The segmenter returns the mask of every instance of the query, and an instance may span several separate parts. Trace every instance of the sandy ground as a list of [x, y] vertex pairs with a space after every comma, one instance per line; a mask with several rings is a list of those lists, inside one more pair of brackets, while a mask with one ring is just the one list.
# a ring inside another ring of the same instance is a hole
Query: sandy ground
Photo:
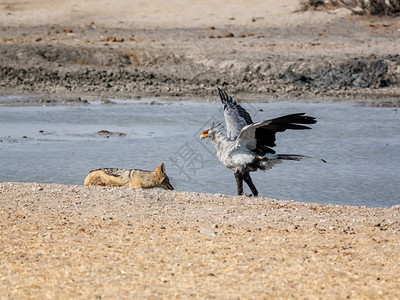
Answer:
[[300, 203], [262, 198], [237, 197], [172, 191], [145, 190], [24, 183], [0, 183], [0, 215], [1, 219], [0, 252], [0, 299], [57, 299], [70, 298], [91, 299], [186, 298], [249, 299], [275, 298], [288, 299], [396, 299], [400, 297], [400, 267], [398, 255], [400, 248], [400, 208], [371, 208]]
[[[0, 245], [0, 299], [46, 299], [219, 298], [226, 299], [253, 298], [332, 299], [400, 299], [399, 259], [400, 235], [399, 207], [373, 208], [318, 205], [259, 198], [249, 198], [191, 193], [27, 183], [0, 183], [1, 240]], [[4, 105], [75, 103], [91, 98], [171, 97], [175, 99], [217, 99], [216, 86], [224, 87], [239, 100], [272, 101], [283, 99], [306, 99], [314, 101], [347, 101], [355, 98], [368, 105], [399, 106], [400, 22], [396, 19], [356, 18], [343, 9], [316, 12], [294, 13], [298, 6], [297, 1], [229, 1], [225, 0], [203, 1], [132, 1], [128, 0], [70, 1], [49, 0], [37, 1], [2, 0], [0, 4], [0, 95]], [[20, 94], [22, 98], [6, 98]]]

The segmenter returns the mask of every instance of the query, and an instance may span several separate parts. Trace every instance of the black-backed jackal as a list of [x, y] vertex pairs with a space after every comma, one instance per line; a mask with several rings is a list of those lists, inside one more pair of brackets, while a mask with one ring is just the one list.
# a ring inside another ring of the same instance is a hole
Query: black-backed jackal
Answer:
[[170, 184], [168, 176], [166, 175], [164, 162], [161, 165], [156, 167], [155, 171], [148, 171], [132, 169], [127, 169], [105, 168], [94, 170], [89, 173], [84, 181], [85, 186], [93, 185], [104, 186], [126, 187], [141, 188], [162, 188], [168, 190], [174, 190], [173, 186]]

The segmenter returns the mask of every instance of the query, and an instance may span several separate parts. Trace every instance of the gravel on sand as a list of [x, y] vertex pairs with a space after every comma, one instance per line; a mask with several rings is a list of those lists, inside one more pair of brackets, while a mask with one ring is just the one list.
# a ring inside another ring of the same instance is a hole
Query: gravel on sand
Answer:
[[79, 298], [83, 299], [134, 298], [217, 298], [235, 299], [244, 298], [292, 298], [296, 299], [315, 298], [376, 298], [395, 299], [400, 297], [400, 267], [398, 255], [400, 248], [400, 207], [381, 208], [326, 205], [269, 199], [169, 191], [98, 187], [70, 186], [54, 184], [22, 183], [2, 182], [0, 186], [0, 216], [1, 220], [0, 251], [0, 295], [12, 299]]

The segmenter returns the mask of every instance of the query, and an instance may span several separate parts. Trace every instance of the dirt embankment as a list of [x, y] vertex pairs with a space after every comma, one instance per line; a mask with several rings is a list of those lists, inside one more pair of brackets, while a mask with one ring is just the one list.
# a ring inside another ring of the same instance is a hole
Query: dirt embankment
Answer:
[[194, 28], [159, 28], [155, 29], [115, 28], [88, 23], [80, 26], [44, 25], [33, 27], [3, 27], [0, 43], [0, 91], [1, 95], [26, 94], [55, 94], [87, 96], [131, 98], [147, 96], [178, 97], [196, 99], [215, 97], [215, 87], [221, 86], [236, 94], [252, 94], [254, 100], [271, 101], [275, 99], [328, 99], [336, 101], [351, 99], [380, 99], [379, 104], [399, 106], [400, 80], [400, 49], [395, 40], [400, 40], [400, 24], [393, 21], [371, 21], [354, 17], [353, 19], [342, 19], [318, 25], [301, 24], [288, 27], [259, 27], [256, 21], [252, 27], [230, 26]]

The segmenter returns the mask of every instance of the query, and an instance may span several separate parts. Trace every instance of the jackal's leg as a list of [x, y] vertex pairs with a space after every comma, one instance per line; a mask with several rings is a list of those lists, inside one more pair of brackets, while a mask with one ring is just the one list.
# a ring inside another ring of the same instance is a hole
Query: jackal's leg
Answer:
[[235, 172], [234, 175], [237, 183], [237, 187], [238, 195], [243, 195], [243, 177], [242, 173], [238, 172]]
[[254, 197], [257, 197], [258, 196], [258, 192], [254, 184], [253, 183], [249, 173], [245, 173], [243, 176], [244, 181], [245, 181], [251, 190], [252, 194], [253, 192]]

